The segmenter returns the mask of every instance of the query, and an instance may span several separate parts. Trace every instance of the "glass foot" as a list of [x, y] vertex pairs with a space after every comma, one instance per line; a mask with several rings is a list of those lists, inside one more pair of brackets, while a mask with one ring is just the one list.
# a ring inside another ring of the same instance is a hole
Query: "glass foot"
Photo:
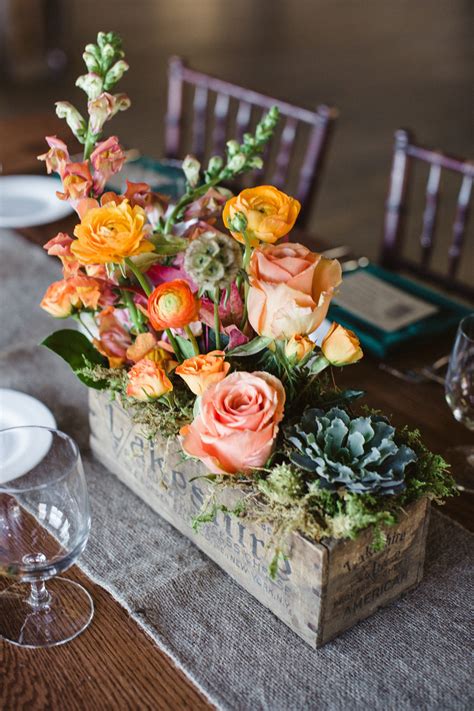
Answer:
[[0, 634], [5, 640], [22, 647], [36, 648], [60, 645], [73, 639], [87, 628], [93, 617], [94, 607], [90, 594], [79, 584], [68, 579], [57, 577], [47, 581], [47, 596], [39, 606], [33, 607], [31, 603], [30, 584], [15, 582], [0, 593]]

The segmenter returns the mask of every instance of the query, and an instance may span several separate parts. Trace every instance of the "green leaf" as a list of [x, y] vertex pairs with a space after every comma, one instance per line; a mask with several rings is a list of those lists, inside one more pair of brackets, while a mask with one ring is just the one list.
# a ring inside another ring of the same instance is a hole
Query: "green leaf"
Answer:
[[251, 356], [257, 354], [266, 348], [271, 343], [273, 339], [266, 337], [260, 337], [255, 338], [247, 343], [236, 347], [227, 353], [228, 356], [237, 357]]
[[89, 387], [96, 389], [105, 389], [108, 385], [107, 381], [95, 381], [80, 372], [87, 364], [107, 366], [107, 360], [94, 347], [85, 335], [77, 331], [70, 329], [64, 329], [55, 332], [42, 341], [41, 345], [45, 346], [65, 360], [80, 380]]
[[185, 250], [189, 243], [187, 239], [172, 235], [163, 235], [155, 234], [150, 238], [153, 243], [155, 248], [155, 252], [159, 255], [166, 256], [173, 256]]
[[195, 355], [193, 346], [191, 342], [187, 339], [179, 335], [175, 335], [175, 338], [178, 344], [182, 354], [185, 359], [193, 357]]

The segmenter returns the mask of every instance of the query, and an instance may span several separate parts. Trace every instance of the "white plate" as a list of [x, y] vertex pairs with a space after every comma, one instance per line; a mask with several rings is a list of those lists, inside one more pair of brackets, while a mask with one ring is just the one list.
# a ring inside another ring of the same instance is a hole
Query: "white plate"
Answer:
[[68, 202], [58, 199], [55, 192], [61, 189], [61, 183], [59, 179], [43, 176], [20, 175], [0, 176], [0, 227], [23, 228], [52, 223], [72, 213], [72, 208]]
[[[51, 441], [51, 434], [46, 430], [42, 433], [37, 431], [33, 432], [28, 430], [20, 430], [11, 433], [11, 437], [3, 441], [0, 453], [0, 485], [25, 473], [36, 465], [42, 458], [47, 451]], [[40, 426], [50, 428], [56, 428], [56, 422], [52, 413], [43, 403], [24, 393], [9, 389], [0, 389], [0, 430], [31, 425]]]

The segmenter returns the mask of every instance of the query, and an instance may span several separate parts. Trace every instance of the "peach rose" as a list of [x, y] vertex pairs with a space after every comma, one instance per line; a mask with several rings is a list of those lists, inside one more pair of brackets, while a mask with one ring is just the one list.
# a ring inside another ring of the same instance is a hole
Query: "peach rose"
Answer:
[[143, 358], [131, 368], [128, 374], [128, 382], [126, 390], [126, 395], [140, 401], [148, 401], [156, 399], [171, 391], [173, 387], [163, 368], [153, 361], [147, 358]]
[[285, 354], [288, 359], [298, 362], [302, 360], [315, 349], [315, 343], [311, 339], [304, 335], [296, 334], [287, 341], [285, 348]]
[[321, 348], [322, 352], [325, 357], [332, 365], [337, 366], [349, 365], [358, 361], [364, 356], [357, 335], [353, 332], [336, 323], [333, 323], [322, 343]]
[[169, 328], [182, 328], [197, 320], [200, 306], [200, 301], [194, 295], [188, 283], [182, 279], [175, 279], [175, 280], [163, 283], [155, 288], [148, 298], [148, 304], [147, 309], [150, 321], [153, 327], [157, 330], [163, 330]]
[[39, 305], [51, 315], [56, 318], [65, 318], [71, 315], [75, 309], [80, 307], [81, 303], [76, 290], [69, 279], [54, 282], [48, 287]]
[[239, 371], [229, 375], [220, 382], [209, 387], [202, 397], [200, 413], [191, 424], [181, 428], [182, 444], [183, 449], [188, 455], [199, 458], [211, 472], [233, 474], [241, 472], [247, 473], [256, 468], [264, 466], [272, 452], [278, 431], [278, 423], [282, 420], [285, 401], [285, 390], [280, 380], [266, 372], [257, 372], [251, 373]]
[[295, 335], [309, 335], [321, 324], [326, 315], [335, 289], [341, 282], [341, 268], [338, 261], [326, 259], [301, 244], [281, 243], [282, 244], [264, 246], [253, 251], [249, 266], [248, 318], [253, 329], [260, 335], [278, 339], [290, 339]]
[[225, 361], [225, 353], [219, 350], [215, 350], [205, 355], [200, 355], [187, 359], [176, 368], [175, 372], [182, 377], [192, 392], [198, 396], [202, 396], [209, 386], [219, 382], [225, 378], [230, 368], [230, 364]]
[[[232, 198], [226, 202], [223, 212], [223, 220], [226, 227], [230, 229], [230, 223], [237, 213], [243, 213], [247, 220], [247, 235], [252, 246], [258, 246], [259, 242], [273, 243], [287, 234], [292, 229], [301, 208], [300, 202], [271, 186], [265, 186], [245, 189], [237, 196]], [[231, 230], [231, 234], [241, 243], [245, 243], [244, 237], [239, 233]]]
[[75, 227], [74, 234], [77, 238], [71, 246], [71, 250], [81, 264], [93, 264], [122, 263], [125, 258], [154, 250], [153, 244], [145, 239], [146, 234], [144, 210], [138, 206], [132, 207], [125, 201], [118, 205], [113, 202], [88, 210], [82, 219], [80, 224]]

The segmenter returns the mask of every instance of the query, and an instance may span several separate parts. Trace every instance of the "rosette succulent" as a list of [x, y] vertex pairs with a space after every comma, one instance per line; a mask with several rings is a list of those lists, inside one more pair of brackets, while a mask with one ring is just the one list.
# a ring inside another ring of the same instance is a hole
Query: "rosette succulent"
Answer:
[[203, 233], [192, 241], [186, 251], [184, 259], [184, 268], [189, 275], [203, 291], [212, 292], [216, 289], [226, 289], [235, 279], [242, 264], [242, 253], [237, 243], [229, 235], [209, 230]]
[[333, 490], [343, 487], [351, 493], [361, 494], [366, 493], [382, 495], [391, 495], [400, 493], [405, 487], [404, 479], [406, 467], [417, 460], [415, 452], [406, 445], [396, 445], [394, 429], [384, 417], [372, 416], [352, 418], [342, 409], [334, 407], [327, 412], [319, 409], [308, 409], [298, 423], [287, 428], [285, 434], [286, 439], [292, 449], [289, 459], [300, 468], [315, 475], [319, 488]]

